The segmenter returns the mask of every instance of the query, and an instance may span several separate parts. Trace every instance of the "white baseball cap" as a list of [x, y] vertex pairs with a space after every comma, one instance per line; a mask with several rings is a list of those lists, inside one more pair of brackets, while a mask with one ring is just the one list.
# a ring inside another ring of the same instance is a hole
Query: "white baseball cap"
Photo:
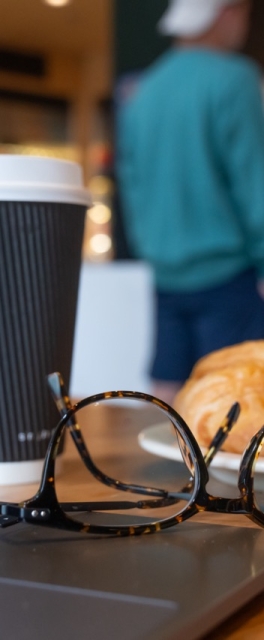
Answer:
[[222, 8], [226, 6], [239, 3], [242, 0], [170, 0], [169, 6], [161, 18], [158, 24], [158, 29], [163, 35], [174, 36], [197, 36], [205, 32], [209, 29], [220, 14]]

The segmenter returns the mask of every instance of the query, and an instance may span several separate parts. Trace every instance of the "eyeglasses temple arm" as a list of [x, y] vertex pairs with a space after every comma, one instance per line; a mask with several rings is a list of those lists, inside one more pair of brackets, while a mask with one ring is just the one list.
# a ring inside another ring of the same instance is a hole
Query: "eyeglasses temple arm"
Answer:
[[[68, 395], [64, 382], [63, 378], [59, 372], [55, 372], [48, 375], [47, 378], [48, 385], [52, 396], [61, 417], [64, 417], [65, 413], [72, 408], [72, 404]], [[75, 419], [69, 419], [69, 423], [71, 422], [75, 423]]]
[[141, 509], [160, 508], [172, 505], [180, 501], [180, 500], [188, 502], [189, 500], [189, 493], [178, 492], [171, 494], [167, 497], [147, 500], [131, 501], [109, 501], [65, 503], [59, 503], [65, 512], [100, 511], [122, 510]]
[[[55, 372], [48, 375], [47, 378], [48, 385], [53, 399], [60, 415], [62, 419], [67, 412], [73, 408], [73, 406], [68, 394], [62, 375], [58, 372]], [[88, 457], [90, 459], [89, 453], [83, 439], [80, 427], [76, 420], [75, 415], [73, 415], [67, 419], [67, 426], [68, 426], [73, 440], [82, 458], [83, 459]]]
[[230, 432], [237, 420], [239, 416], [240, 412], [240, 406], [238, 402], [235, 402], [231, 407], [229, 411], [213, 438], [204, 456], [204, 458], [207, 468], [210, 465], [216, 454], [220, 449], [227, 438]]

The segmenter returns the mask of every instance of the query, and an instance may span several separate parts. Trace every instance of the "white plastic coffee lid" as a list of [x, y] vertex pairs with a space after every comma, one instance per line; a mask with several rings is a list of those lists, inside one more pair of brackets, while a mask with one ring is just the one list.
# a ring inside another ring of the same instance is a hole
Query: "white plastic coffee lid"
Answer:
[[92, 204], [91, 197], [88, 190], [84, 188], [82, 169], [80, 165], [74, 162], [64, 160], [34, 156], [0, 154], [0, 201], [42, 202], [56, 202], [89, 206]]

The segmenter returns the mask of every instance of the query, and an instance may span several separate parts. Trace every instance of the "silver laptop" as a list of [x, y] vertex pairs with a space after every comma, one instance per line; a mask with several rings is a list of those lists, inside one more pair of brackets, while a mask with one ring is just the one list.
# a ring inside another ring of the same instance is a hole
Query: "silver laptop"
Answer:
[[[264, 529], [246, 526], [240, 527], [234, 515], [234, 526], [223, 526], [217, 516], [214, 524], [207, 524], [200, 516], [159, 534], [127, 538], [105, 538], [22, 524], [0, 530], [0, 592], [2, 637], [6, 640], [93, 640], [195, 640], [202, 636], [262, 590], [264, 583]], [[212, 488], [215, 494], [224, 490], [214, 480]], [[100, 521], [100, 514], [94, 514], [94, 519]], [[235, 495], [233, 486], [229, 495]]]

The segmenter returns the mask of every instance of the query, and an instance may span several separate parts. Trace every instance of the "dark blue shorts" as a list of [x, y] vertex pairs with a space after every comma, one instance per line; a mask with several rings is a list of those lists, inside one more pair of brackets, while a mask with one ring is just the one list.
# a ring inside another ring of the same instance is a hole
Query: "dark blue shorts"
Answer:
[[168, 381], [183, 381], [187, 379], [196, 361], [203, 356], [212, 351], [247, 340], [264, 339], [264, 302], [257, 292], [256, 285], [256, 278], [254, 270], [249, 270], [236, 277], [227, 284], [200, 292], [188, 293], [170, 293], [158, 292], [156, 302], [156, 340], [154, 361], [150, 372], [153, 379]]

